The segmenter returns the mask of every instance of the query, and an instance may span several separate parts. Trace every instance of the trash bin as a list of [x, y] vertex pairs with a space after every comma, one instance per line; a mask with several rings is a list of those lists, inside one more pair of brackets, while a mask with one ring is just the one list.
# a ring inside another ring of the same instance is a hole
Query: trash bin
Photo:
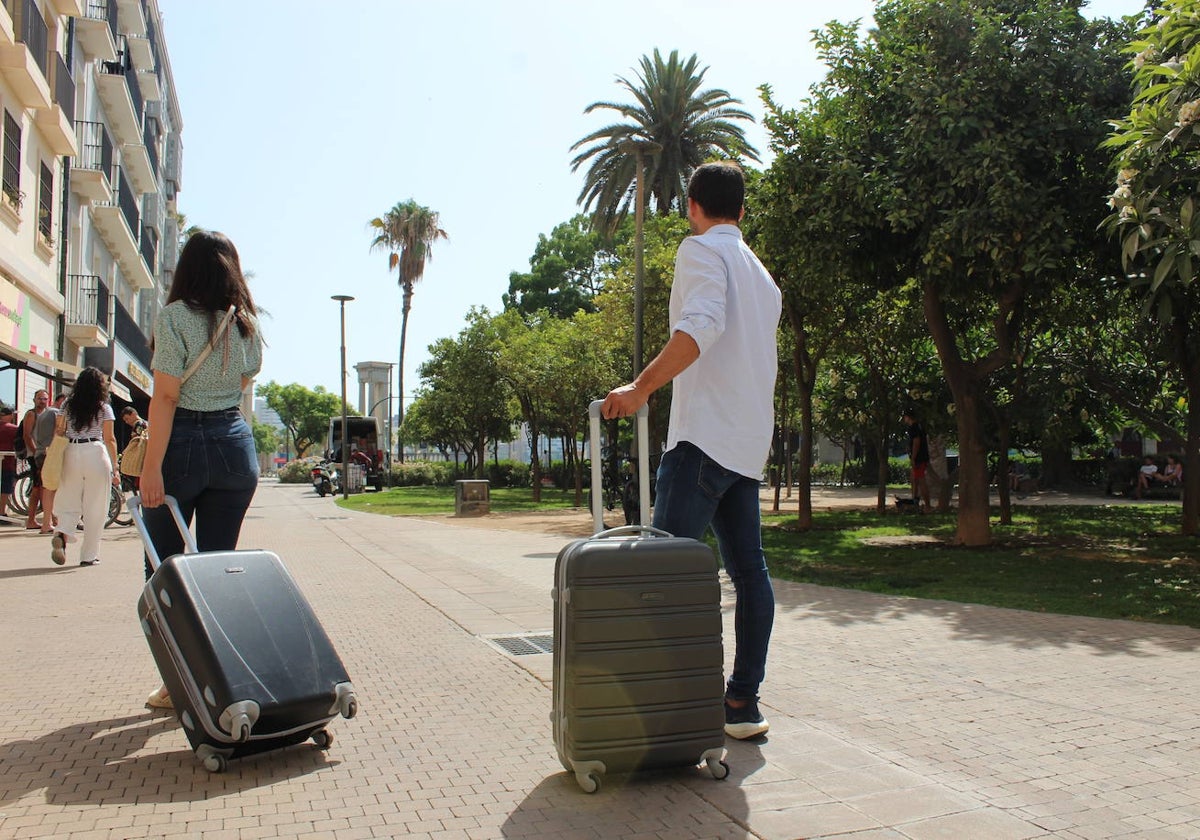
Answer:
[[486, 480], [457, 480], [455, 484], [455, 516], [473, 516], [487, 514], [490, 509], [490, 483]]

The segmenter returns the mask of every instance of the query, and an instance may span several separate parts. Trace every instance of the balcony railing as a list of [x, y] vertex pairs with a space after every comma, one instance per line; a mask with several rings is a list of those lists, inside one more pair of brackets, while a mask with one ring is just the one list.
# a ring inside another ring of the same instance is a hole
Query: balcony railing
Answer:
[[146, 120], [143, 130], [143, 141], [156, 181], [158, 180], [160, 173], [160, 161], [157, 146], [157, 132], [152, 120]]
[[75, 110], [75, 84], [68, 67], [61, 54], [55, 52], [55, 72], [54, 76], [55, 94], [55, 101], [69, 121], [74, 122]]
[[116, 0], [88, 0], [85, 7], [84, 16], [90, 19], [107, 21], [114, 43], [118, 41], [118, 10]]
[[118, 205], [133, 237], [137, 240], [140, 230], [140, 215], [136, 198], [122, 169], [118, 168], [119, 175], [118, 180]]
[[144, 99], [141, 93], [140, 86], [137, 77], [137, 72], [126, 63], [126, 70], [125, 75], [134, 109], [136, 115], [140, 121], [144, 110]]
[[18, 29], [18, 40], [25, 44], [45, 78], [49, 78], [48, 65], [48, 27], [34, 0], [18, 0], [15, 10], [19, 19], [14, 21]]
[[108, 333], [109, 327], [109, 292], [101, 277], [94, 275], [68, 275], [68, 295], [66, 303], [66, 323], [90, 326], [96, 326]]
[[104, 125], [98, 122], [78, 121], [75, 125], [80, 150], [73, 167], [101, 171], [111, 182], [113, 167], [113, 146]]
[[118, 342], [149, 371], [152, 364], [152, 356], [146, 336], [142, 331], [135, 320], [126, 310], [118, 298], [115, 302], [115, 312], [114, 333]]
[[156, 261], [157, 251], [157, 237], [153, 230], [147, 227], [143, 226], [141, 233], [140, 251], [145, 262], [152, 276], [156, 273], [157, 269]]

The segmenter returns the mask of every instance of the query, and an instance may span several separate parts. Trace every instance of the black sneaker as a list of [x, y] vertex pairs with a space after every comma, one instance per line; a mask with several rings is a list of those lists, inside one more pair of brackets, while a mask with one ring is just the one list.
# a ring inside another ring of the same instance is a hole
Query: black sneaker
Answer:
[[730, 737], [741, 740], [752, 738], [766, 733], [770, 725], [759, 711], [757, 704], [758, 698], [747, 698], [745, 705], [738, 708], [731, 707], [727, 701], [725, 705], [725, 733]]

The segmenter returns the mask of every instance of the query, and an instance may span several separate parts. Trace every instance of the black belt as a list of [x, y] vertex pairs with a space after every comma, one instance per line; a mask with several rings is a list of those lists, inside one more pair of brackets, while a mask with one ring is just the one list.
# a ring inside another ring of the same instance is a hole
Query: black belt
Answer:
[[103, 440], [101, 438], [89, 437], [88, 438], [70, 439], [68, 437], [68, 442], [73, 444], [78, 443], [83, 443], [100, 442]]
[[194, 418], [201, 417], [212, 417], [224, 415], [236, 411], [240, 412], [239, 406], [234, 406], [229, 408], [209, 411], [202, 411], [178, 408], [174, 414], [178, 417], [190, 417]]

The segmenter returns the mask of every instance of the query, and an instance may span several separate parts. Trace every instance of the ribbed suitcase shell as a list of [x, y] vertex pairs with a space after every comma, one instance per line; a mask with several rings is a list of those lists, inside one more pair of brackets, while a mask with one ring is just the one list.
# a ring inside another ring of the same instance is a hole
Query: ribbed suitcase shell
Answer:
[[[320, 733], [335, 715], [353, 716], [357, 706], [347, 672], [317, 617], [276, 554], [267, 551], [240, 550], [176, 555], [162, 562], [147, 582], [137, 607], [143, 630], [191, 745], [211, 769], [223, 769], [224, 759], [209, 760], [210, 756], [235, 757], [296, 744]], [[223, 713], [229, 707], [249, 702], [258, 705], [258, 717], [244, 740]]]
[[[721, 598], [717, 561], [710, 547], [693, 539], [650, 534], [647, 529], [627, 536], [619, 529], [569, 543], [557, 556], [554, 582], [553, 731], [558, 756], [565, 769], [573, 772], [584, 791], [596, 792], [602, 773], [706, 764], [717, 778], [724, 778], [724, 696]], [[594, 443], [593, 464], [599, 460], [598, 443]], [[593, 441], [598, 440], [598, 422], [593, 423]], [[592, 405], [594, 422], [599, 402]], [[639, 431], [644, 437], [644, 416]]]

